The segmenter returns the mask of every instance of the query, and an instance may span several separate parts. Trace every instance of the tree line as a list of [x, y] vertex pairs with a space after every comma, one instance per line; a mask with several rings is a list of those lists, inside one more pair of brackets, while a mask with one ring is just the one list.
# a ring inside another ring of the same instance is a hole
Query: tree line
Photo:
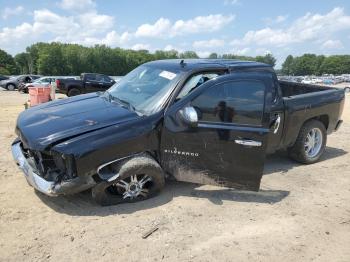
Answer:
[[[118, 48], [113, 48], [103, 45], [97, 45], [93, 47], [86, 47], [76, 44], [66, 44], [54, 42], [52, 43], [36, 43], [26, 48], [26, 52], [20, 53], [13, 57], [2, 50], [0, 52], [0, 74], [10, 75], [13, 74], [25, 74], [56, 75], [79, 75], [83, 72], [93, 72], [111, 75], [125, 75], [133, 69], [143, 63], [154, 60], [167, 59], [182, 59], [199, 58], [196, 52], [192, 51], [179, 52], [175, 50], [166, 51], [160, 50], [151, 53], [147, 50], [133, 50]], [[232, 54], [226, 54], [220, 55], [213, 53], [207, 58], [221, 58], [257, 61], [275, 65], [276, 59], [270, 54], [255, 57], [239, 56]]]
[[[79, 75], [83, 72], [93, 72], [111, 75], [124, 75], [139, 65], [152, 60], [169, 59], [181, 59], [198, 58], [197, 52], [191, 51], [179, 52], [175, 50], [166, 51], [158, 50], [152, 53], [147, 50], [134, 50], [118, 48], [113, 48], [103, 45], [97, 45], [93, 47], [87, 47], [76, 44], [67, 44], [54, 42], [52, 43], [36, 43], [26, 48], [26, 51], [13, 56], [0, 49], [0, 74], [4, 75], [21, 74], [60, 75]], [[288, 75], [308, 75], [337, 74], [350, 73], [350, 55], [337, 55], [329, 56], [310, 54], [305, 54], [298, 57], [288, 56], [282, 65], [281, 73]], [[207, 57], [211, 59], [221, 58], [226, 59], [235, 59], [262, 62], [275, 66], [276, 60], [272, 54], [267, 54], [263, 56], [240, 56], [233, 54], [222, 54], [212, 53]]]
[[310, 54], [305, 54], [298, 57], [293, 57], [291, 54], [287, 57], [282, 65], [281, 73], [285, 75], [295, 75], [300, 76], [307, 75], [338, 74], [350, 74], [350, 55], [335, 55], [329, 56]]

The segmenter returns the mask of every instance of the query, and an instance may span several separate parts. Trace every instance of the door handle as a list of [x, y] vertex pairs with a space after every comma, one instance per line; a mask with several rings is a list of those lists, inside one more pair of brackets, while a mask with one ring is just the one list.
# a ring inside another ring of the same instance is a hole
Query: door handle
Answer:
[[235, 142], [237, 144], [243, 145], [247, 146], [258, 147], [262, 146], [262, 142], [258, 141], [251, 140], [247, 140], [243, 139], [244, 140], [238, 139], [236, 139]]
[[274, 134], [276, 134], [277, 133], [280, 126], [281, 120], [281, 118], [279, 114], [276, 114], [276, 117], [271, 127]]

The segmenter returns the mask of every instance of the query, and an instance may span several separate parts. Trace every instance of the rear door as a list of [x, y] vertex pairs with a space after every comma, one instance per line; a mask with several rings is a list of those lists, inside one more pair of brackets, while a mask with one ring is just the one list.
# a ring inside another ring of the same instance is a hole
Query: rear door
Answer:
[[85, 74], [85, 83], [84, 81], [85, 86], [85, 90], [81, 90], [84, 92], [94, 92], [98, 91], [99, 84], [98, 83], [96, 80], [96, 74]]
[[[170, 107], [165, 114], [165, 120], [161, 143], [161, 156], [162, 166], [178, 180], [202, 184], [210, 184], [248, 190], [258, 191], [263, 171], [266, 147], [269, 130], [271, 97], [270, 93], [271, 85], [271, 78], [269, 74], [261, 73], [234, 73], [229, 75], [221, 76], [214, 80], [210, 80]], [[184, 121], [183, 113], [186, 108], [194, 108], [198, 118], [197, 124], [189, 124]]]

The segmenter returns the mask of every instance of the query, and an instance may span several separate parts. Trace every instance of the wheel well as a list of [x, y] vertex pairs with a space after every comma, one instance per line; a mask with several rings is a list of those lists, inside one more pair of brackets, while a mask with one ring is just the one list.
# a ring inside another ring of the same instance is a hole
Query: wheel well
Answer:
[[135, 157], [140, 156], [147, 156], [151, 158], [159, 163], [157, 158], [155, 154], [155, 152], [149, 151], [145, 151], [138, 153], [132, 154], [128, 156], [117, 159], [102, 165], [98, 167], [95, 175], [93, 176], [96, 182], [97, 182], [97, 180], [101, 181], [102, 180], [106, 180], [104, 173], [107, 173], [107, 177], [111, 173], [111, 169], [115, 172], [119, 172], [119, 170], [124, 163], [129, 160]]
[[312, 120], [317, 120], [321, 122], [325, 127], [327, 131], [329, 124], [329, 116], [327, 115], [319, 115], [321, 116], [317, 116], [309, 119], [304, 122], [304, 124], [309, 121]]

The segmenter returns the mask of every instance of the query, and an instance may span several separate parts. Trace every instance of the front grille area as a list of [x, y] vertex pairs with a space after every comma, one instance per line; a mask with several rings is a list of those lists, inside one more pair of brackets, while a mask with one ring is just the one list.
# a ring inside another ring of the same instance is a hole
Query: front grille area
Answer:
[[24, 155], [27, 159], [29, 164], [36, 170], [38, 175], [48, 181], [57, 182], [68, 180], [76, 177], [75, 167], [73, 169], [72, 159], [63, 155], [53, 152], [42, 152], [33, 150], [26, 148], [22, 144], [22, 151]]

